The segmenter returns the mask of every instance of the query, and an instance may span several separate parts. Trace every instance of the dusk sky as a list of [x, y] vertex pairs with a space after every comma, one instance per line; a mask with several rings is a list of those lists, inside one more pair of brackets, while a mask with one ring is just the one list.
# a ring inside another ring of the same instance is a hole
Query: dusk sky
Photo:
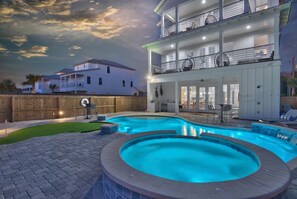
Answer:
[[[147, 68], [147, 51], [140, 46], [150, 42], [159, 38], [159, 31], [156, 25], [159, 19], [153, 10], [160, 0], [0, 0], [0, 81], [6, 78], [12, 79], [18, 84], [25, 81], [25, 75], [30, 73], [37, 74], [51, 74], [66, 67], [71, 69], [74, 64], [79, 63], [92, 58], [106, 59], [120, 63], [136, 69], [140, 85], [143, 89], [145, 86], [145, 79]], [[283, 61], [283, 70], [289, 70], [292, 57], [297, 55], [297, 7], [296, 0], [294, 1], [291, 11], [290, 22], [286, 27], [282, 28], [281, 45], [281, 53]]]
[[147, 51], [140, 46], [158, 38], [159, 34], [156, 25], [158, 21], [158, 17], [153, 11], [159, 0], [39, 0], [0, 0], [0, 81], [6, 78], [10, 78], [18, 84], [25, 81], [25, 75], [30, 73], [37, 74], [51, 74], [64, 68], [72, 68], [73, 65], [92, 58], [105, 59], [117, 62], [136, 69], [140, 81], [145, 81], [144, 77], [147, 70]]

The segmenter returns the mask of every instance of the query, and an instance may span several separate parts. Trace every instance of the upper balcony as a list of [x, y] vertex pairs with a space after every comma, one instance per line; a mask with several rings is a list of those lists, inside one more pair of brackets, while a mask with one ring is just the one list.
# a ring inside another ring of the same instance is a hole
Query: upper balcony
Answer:
[[[251, 13], [256, 12], [273, 7], [279, 5], [279, 0], [225, 0], [222, 9], [220, 9], [219, 0], [191, 0], [193, 1], [188, 1], [180, 5], [165, 11], [162, 13], [161, 28], [161, 37], [165, 37], [188, 31], [227, 19], [247, 13]], [[219, 11], [222, 10], [222, 13]]]

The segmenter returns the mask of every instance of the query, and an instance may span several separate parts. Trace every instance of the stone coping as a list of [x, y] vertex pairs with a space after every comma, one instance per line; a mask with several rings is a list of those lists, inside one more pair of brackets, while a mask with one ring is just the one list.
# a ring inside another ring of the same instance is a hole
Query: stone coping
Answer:
[[[260, 161], [260, 168], [254, 173], [241, 179], [221, 182], [205, 183], [192, 183], [175, 181], [162, 178], [147, 174], [137, 170], [127, 165], [120, 157], [120, 150], [123, 145], [131, 140], [145, 136], [149, 136], [159, 134], [169, 134], [171, 137], [176, 131], [157, 131], [155, 132], [143, 133], [139, 134], [129, 135], [116, 140], [106, 146], [101, 153], [101, 161], [104, 173], [115, 182], [126, 188], [138, 193], [154, 198], [229, 198], [272, 198], [284, 192], [290, 182], [290, 172], [288, 167], [284, 162], [271, 152], [252, 144], [225, 136], [203, 133], [202, 136], [206, 136], [221, 139], [235, 143], [245, 147], [257, 155]], [[183, 137], [185, 136], [175, 135], [178, 137]], [[191, 137], [194, 139], [200, 139], [196, 137]]]

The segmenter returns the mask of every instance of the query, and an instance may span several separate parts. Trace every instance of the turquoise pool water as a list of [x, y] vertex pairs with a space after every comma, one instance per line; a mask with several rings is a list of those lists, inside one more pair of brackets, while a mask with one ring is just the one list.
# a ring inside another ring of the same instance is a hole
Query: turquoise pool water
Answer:
[[111, 118], [106, 121], [110, 122], [114, 122], [119, 124], [119, 132], [127, 133], [132, 134], [143, 132], [153, 131], [160, 130], [175, 130], [177, 134], [193, 136], [197, 136], [201, 133], [204, 132], [222, 135], [227, 136], [238, 139], [257, 145], [266, 149], [272, 152], [282, 159], [286, 163], [297, 156], [297, 146], [289, 143], [285, 141], [272, 137], [241, 130], [227, 129], [212, 127], [202, 126], [190, 123], [178, 118], [170, 117], [163, 117], [141, 116], [122, 116], [120, 117]]
[[[259, 166], [259, 162], [251, 152], [244, 153], [234, 149], [221, 143], [216, 143], [209, 140], [197, 139], [192, 139], [168, 137], [162, 138], [156, 136], [145, 140], [137, 139], [130, 143], [128, 143], [121, 148], [121, 158], [130, 166], [145, 173], [164, 178], [184, 182], [199, 183], [216, 182], [239, 179], [247, 176], [258, 170]], [[248, 150], [243, 148], [241, 149], [246, 151]]]

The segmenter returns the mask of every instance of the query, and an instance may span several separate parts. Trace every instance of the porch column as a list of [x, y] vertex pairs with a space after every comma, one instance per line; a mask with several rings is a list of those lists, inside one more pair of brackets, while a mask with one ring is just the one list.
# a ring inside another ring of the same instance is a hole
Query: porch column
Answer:
[[179, 88], [178, 81], [173, 82], [175, 83], [175, 114], [179, 114]]
[[219, 0], [219, 19], [220, 21], [223, 20], [223, 14], [224, 0]]
[[274, 58], [275, 60], [280, 59], [279, 52], [279, 28], [280, 18], [280, 14], [276, 14], [278, 15], [274, 16]]
[[177, 6], [179, 5], [175, 6], [175, 21], [176, 27], [175, 32], [178, 33], [179, 33], [179, 6]]
[[151, 76], [152, 74], [152, 53], [150, 49], [148, 49], [148, 76]]
[[224, 32], [225, 31], [221, 30], [219, 32], [219, 59], [220, 57], [219, 62], [219, 66], [224, 66], [223, 59], [223, 51], [224, 47], [223, 49], [224, 41]]
[[165, 25], [165, 18], [164, 13], [162, 13], [161, 18], [161, 37], [162, 37], [166, 36], [164, 35], [165, 29], [164, 31]]
[[223, 103], [223, 77], [220, 77], [218, 80], [218, 85], [217, 83], [218, 87], [216, 88], [218, 88], [216, 92], [217, 94], [217, 100], [216, 104], [219, 104]]
[[75, 72], [75, 81], [74, 79], [75, 85], [74, 83], [75, 89], [75, 94], [77, 94], [77, 74]]
[[249, 0], [244, 0], [244, 13], [249, 13], [250, 11], [250, 7]]
[[176, 68], [176, 72], [180, 71], [179, 70], [179, 42], [175, 42], [175, 54]]

